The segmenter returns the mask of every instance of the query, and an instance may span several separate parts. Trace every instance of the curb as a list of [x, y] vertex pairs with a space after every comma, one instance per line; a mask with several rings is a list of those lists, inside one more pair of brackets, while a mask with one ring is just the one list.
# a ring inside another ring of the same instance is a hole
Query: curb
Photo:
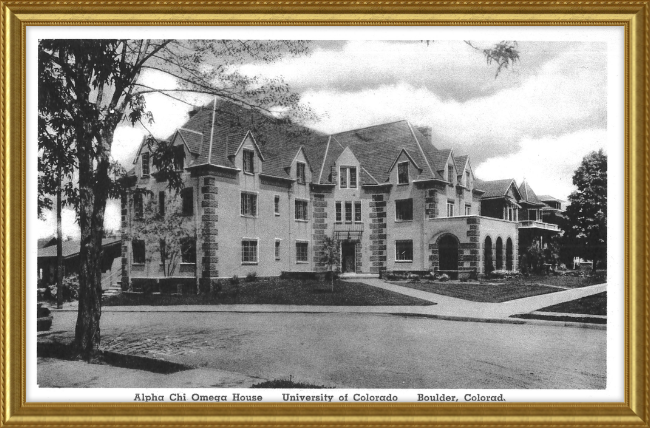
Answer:
[[[134, 310], [104, 311], [102, 312], [123, 313], [235, 313], [258, 314], [288, 313], [301, 314], [350, 314], [383, 315], [437, 319], [450, 321], [473, 322], [525, 325], [523, 324], [563, 327], [567, 327], [602, 330], [607, 330], [606, 324], [597, 324], [563, 321], [559, 321], [512, 318], [481, 318], [465, 316], [413, 313], [406, 312], [402, 313], [398, 312], [377, 312], [355, 311], [340, 312], [336, 311], [311, 311], [307, 310], [291, 311], [283, 310], [277, 311], [261, 311], [257, 310], [253, 311], [239, 310], [221, 310], [217, 311], [209, 310], [160, 310], [144, 311]], [[62, 312], [76, 312], [78, 309], [56, 309], [53, 311]]]
[[524, 324], [549, 326], [581, 328], [587, 329], [606, 330], [608, 326], [601, 324], [582, 323], [576, 322], [554, 321], [527, 319], [497, 318], [479, 318], [459, 316], [427, 314], [405, 313], [392, 313], [389, 315], [408, 317], [428, 318], [452, 321], [471, 322], [524, 325]]

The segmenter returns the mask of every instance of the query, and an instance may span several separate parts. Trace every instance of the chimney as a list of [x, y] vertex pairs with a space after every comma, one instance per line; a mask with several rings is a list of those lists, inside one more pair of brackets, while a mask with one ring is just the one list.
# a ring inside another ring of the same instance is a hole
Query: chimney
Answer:
[[189, 118], [191, 118], [202, 109], [199, 105], [199, 107], [194, 107], [188, 112]]
[[432, 139], [432, 127], [428, 126], [419, 126], [421, 127], [416, 127], [424, 136], [429, 144], [433, 144]]

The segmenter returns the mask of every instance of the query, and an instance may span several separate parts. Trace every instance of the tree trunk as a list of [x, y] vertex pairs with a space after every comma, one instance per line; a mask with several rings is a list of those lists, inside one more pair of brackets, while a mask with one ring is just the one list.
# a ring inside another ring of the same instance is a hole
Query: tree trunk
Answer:
[[58, 179], [56, 216], [57, 218], [57, 308], [61, 309], [63, 305], [63, 271], [62, 238], [62, 217], [61, 219], [62, 211], [62, 171], [60, 157], [59, 158], [57, 169]]
[[[79, 278], [79, 303], [78, 314], [75, 332], [75, 346], [77, 355], [88, 361], [92, 358], [100, 343], [101, 294], [101, 272], [102, 238], [104, 230], [104, 215], [110, 180], [108, 176], [109, 164], [108, 155], [114, 131], [104, 128], [104, 140], [97, 143], [97, 153], [93, 156], [93, 143], [78, 144], [79, 170], [79, 221], [81, 232], [80, 263]], [[84, 133], [83, 137], [87, 137], [88, 133]], [[78, 141], [86, 141], [78, 137]]]

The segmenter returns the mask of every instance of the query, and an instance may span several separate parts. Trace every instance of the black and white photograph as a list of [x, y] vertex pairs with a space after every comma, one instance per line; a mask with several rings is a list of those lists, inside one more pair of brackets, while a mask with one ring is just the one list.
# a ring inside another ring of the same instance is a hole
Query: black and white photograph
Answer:
[[193, 32], [170, 29], [118, 40], [130, 32], [39, 34], [32, 44], [32, 135], [33, 192], [27, 194], [33, 208], [29, 224], [28, 302], [37, 320], [28, 345], [34, 352], [30, 386], [36, 398], [126, 402], [414, 402], [601, 401], [621, 385], [623, 318], [622, 192], [607, 177], [622, 187], [622, 72], [606, 35], [591, 36], [589, 27], [548, 37], [552, 28], [509, 32], [508, 28], [401, 33], [394, 29], [343, 38], [333, 31], [272, 33], [269, 29]]

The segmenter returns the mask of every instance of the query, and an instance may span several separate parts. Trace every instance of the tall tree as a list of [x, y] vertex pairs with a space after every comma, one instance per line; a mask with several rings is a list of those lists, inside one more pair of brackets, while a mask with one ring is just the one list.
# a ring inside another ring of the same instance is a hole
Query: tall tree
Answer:
[[[101, 279], [100, 260], [106, 199], [119, 196], [121, 169], [110, 157], [116, 127], [125, 121], [143, 126], [154, 121], [146, 106], [146, 94], [157, 93], [182, 101], [181, 92], [190, 92], [214, 95], [266, 111], [282, 111], [285, 115], [295, 117], [308, 112], [299, 105], [299, 96], [291, 91], [281, 79], [264, 79], [237, 73], [237, 66], [248, 62], [269, 63], [290, 55], [300, 55], [307, 52], [307, 45], [300, 41], [188, 40], [61, 40], [39, 40], [38, 58], [39, 68], [39, 150], [41, 155], [39, 183], [51, 183], [56, 172], [46, 159], [60, 159], [64, 173], [77, 174], [78, 180], [68, 186], [69, 196], [76, 205], [81, 234], [79, 281], [79, 307], [75, 335], [75, 344], [78, 354], [86, 359], [91, 358], [100, 341], [101, 293]], [[162, 73], [175, 79], [177, 85], [171, 88], [142, 79], [145, 70]], [[39, 187], [39, 210], [50, 208], [52, 203], [47, 197], [47, 189]], [[179, 181], [170, 176], [170, 181], [178, 185]], [[63, 139], [63, 145], [54, 142]]]
[[573, 183], [577, 188], [569, 197], [569, 204], [565, 213], [567, 218], [563, 240], [563, 245], [567, 251], [571, 251], [574, 255], [593, 261], [593, 270], [600, 263], [606, 263], [607, 247], [607, 157], [602, 149], [597, 152], [593, 152], [584, 157], [581, 164], [573, 174]]

